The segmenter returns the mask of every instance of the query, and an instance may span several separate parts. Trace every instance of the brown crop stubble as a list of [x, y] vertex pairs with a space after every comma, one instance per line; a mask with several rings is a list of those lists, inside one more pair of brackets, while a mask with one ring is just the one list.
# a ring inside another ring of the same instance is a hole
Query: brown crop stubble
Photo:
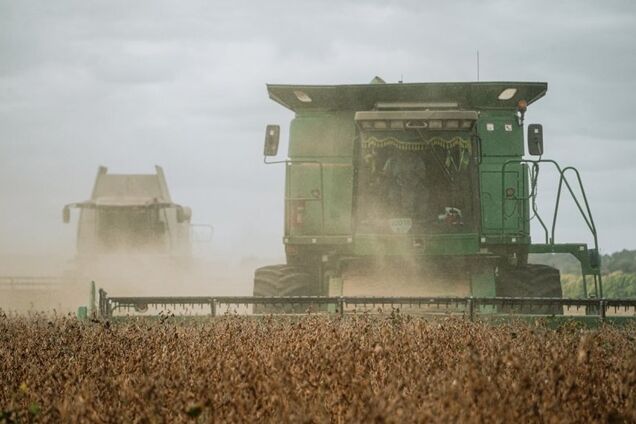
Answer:
[[267, 318], [260, 320], [236, 317], [184, 323], [171, 320], [160, 322], [138, 320], [121, 324], [85, 323], [70, 319], [0, 317], [0, 406], [6, 420], [133, 422], [225, 421], [364, 422], [374, 421], [407, 422], [415, 421], [528, 422], [636, 421], [636, 328], [618, 329], [606, 327], [594, 332], [567, 326], [556, 331], [537, 326], [517, 324], [496, 327], [451, 319], [433, 322], [396, 316], [332, 318], [312, 316], [301, 319]]

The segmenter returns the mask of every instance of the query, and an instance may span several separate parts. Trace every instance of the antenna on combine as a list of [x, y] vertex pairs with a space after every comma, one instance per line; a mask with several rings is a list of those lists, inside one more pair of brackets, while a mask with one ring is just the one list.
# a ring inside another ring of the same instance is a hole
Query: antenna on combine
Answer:
[[480, 71], [479, 66], [480, 68], [479, 59], [479, 50], [477, 50], [476, 52], [476, 56], [477, 74], [477, 79], [478, 83], [480, 79]]

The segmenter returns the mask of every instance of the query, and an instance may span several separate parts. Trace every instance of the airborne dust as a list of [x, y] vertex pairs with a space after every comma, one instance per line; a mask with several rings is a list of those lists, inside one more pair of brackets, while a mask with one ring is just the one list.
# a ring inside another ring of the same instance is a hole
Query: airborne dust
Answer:
[[111, 295], [120, 296], [170, 296], [251, 295], [253, 270], [267, 263], [280, 262], [280, 259], [256, 258], [226, 258], [198, 252], [179, 257], [159, 254], [138, 249], [131, 249], [111, 254], [85, 258], [75, 254], [30, 255], [26, 254], [0, 255], [0, 310], [23, 313], [44, 312], [55, 314], [74, 313], [80, 305], [88, 305], [91, 281]]

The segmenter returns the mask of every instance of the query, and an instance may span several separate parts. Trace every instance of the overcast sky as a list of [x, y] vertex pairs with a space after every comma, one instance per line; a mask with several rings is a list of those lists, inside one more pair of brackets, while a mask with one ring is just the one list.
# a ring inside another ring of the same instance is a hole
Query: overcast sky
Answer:
[[[154, 164], [163, 165], [174, 201], [193, 207], [194, 222], [213, 224], [216, 232], [213, 247], [216, 254], [234, 256], [273, 256], [282, 254], [283, 167], [262, 164], [262, 144], [265, 124], [280, 123], [286, 132], [292, 114], [267, 98], [265, 83], [368, 83], [375, 74], [390, 82], [467, 81], [476, 80], [476, 50], [480, 50], [480, 79], [548, 81], [548, 95], [530, 108], [525, 122], [542, 122], [545, 130], [546, 156], [580, 168], [599, 230], [602, 251], [636, 248], [634, 221], [636, 214], [636, 145], [632, 104], [636, 99], [636, 3], [631, 1], [522, 2], [518, 1], [306, 1], [278, 0], [263, 2], [164, 1], [0, 0], [0, 252], [46, 252], [73, 248], [76, 227], [60, 222], [63, 204], [88, 199], [99, 164], [115, 172], [152, 173]], [[583, 222], [566, 207], [557, 241], [589, 241]]]

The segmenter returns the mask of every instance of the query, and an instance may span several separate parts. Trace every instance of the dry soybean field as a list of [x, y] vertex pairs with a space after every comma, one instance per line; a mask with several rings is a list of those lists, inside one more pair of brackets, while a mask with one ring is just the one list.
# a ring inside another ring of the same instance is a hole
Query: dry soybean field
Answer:
[[72, 318], [0, 317], [0, 405], [3, 422], [211, 422], [452, 422], [636, 422], [636, 328], [585, 330], [573, 325], [554, 330], [538, 325], [515, 324], [495, 326], [450, 319], [435, 322], [395, 315], [349, 317], [308, 316], [301, 319], [225, 317], [203, 321], [179, 321], [173, 318], [154, 321], [138, 320], [121, 323], [81, 322]]

